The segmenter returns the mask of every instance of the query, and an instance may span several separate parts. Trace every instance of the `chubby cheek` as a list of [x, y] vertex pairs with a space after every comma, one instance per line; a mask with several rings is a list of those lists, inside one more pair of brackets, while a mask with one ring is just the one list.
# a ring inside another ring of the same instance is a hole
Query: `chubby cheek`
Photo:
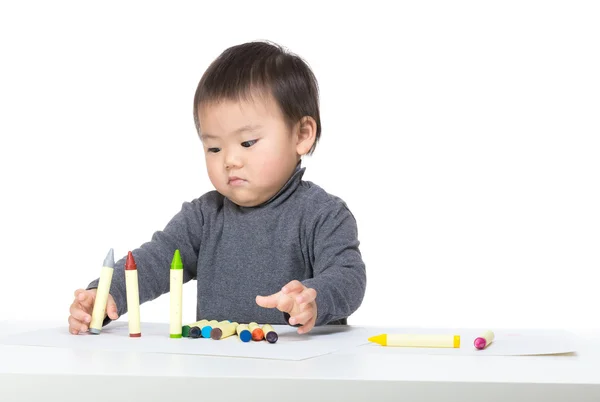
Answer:
[[207, 172], [210, 180], [216, 188], [220, 187], [224, 185], [223, 180], [223, 173], [219, 167], [221, 166], [219, 161], [217, 159], [219, 158], [210, 157], [212, 158], [206, 158], [206, 162]]
[[287, 165], [289, 165], [289, 159], [285, 158], [281, 153], [280, 157], [270, 158], [262, 158], [261, 160], [255, 176], [260, 178], [260, 180], [265, 186], [269, 186], [278, 185], [281, 180], [281, 177], [285, 176], [286, 172]]

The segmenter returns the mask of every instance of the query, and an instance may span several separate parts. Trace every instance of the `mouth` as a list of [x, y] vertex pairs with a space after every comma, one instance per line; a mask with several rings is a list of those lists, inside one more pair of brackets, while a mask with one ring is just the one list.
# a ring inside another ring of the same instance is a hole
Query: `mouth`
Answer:
[[240, 185], [246, 182], [247, 181], [243, 179], [235, 176], [232, 176], [228, 178], [228, 184], [233, 186]]

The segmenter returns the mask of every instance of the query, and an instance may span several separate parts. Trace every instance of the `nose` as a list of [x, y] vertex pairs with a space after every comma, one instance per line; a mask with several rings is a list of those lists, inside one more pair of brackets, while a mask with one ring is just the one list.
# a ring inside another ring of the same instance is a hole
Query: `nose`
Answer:
[[224, 161], [225, 169], [229, 170], [231, 169], [238, 168], [242, 167], [243, 164], [240, 157], [236, 152], [232, 151], [228, 151], [225, 157]]

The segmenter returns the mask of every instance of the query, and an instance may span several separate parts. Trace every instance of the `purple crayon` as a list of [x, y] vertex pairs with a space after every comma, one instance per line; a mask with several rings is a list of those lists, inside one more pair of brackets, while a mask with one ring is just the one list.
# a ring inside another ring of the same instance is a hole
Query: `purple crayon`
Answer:
[[275, 331], [272, 326], [268, 324], [264, 324], [262, 328], [262, 330], [264, 334], [264, 339], [266, 339], [268, 343], [276, 343], [278, 339], [278, 335]]

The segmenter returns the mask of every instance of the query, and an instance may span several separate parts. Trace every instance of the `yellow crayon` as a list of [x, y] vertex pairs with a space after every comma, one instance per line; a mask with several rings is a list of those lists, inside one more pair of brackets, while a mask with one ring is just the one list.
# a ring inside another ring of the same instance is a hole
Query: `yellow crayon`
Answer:
[[92, 334], [100, 334], [105, 316], [107, 303], [114, 270], [114, 252], [111, 247], [104, 261], [99, 280], [94, 303], [89, 331]]
[[439, 348], [460, 348], [460, 335], [428, 334], [381, 334], [367, 339], [371, 342], [377, 343], [383, 346], [410, 347]]

